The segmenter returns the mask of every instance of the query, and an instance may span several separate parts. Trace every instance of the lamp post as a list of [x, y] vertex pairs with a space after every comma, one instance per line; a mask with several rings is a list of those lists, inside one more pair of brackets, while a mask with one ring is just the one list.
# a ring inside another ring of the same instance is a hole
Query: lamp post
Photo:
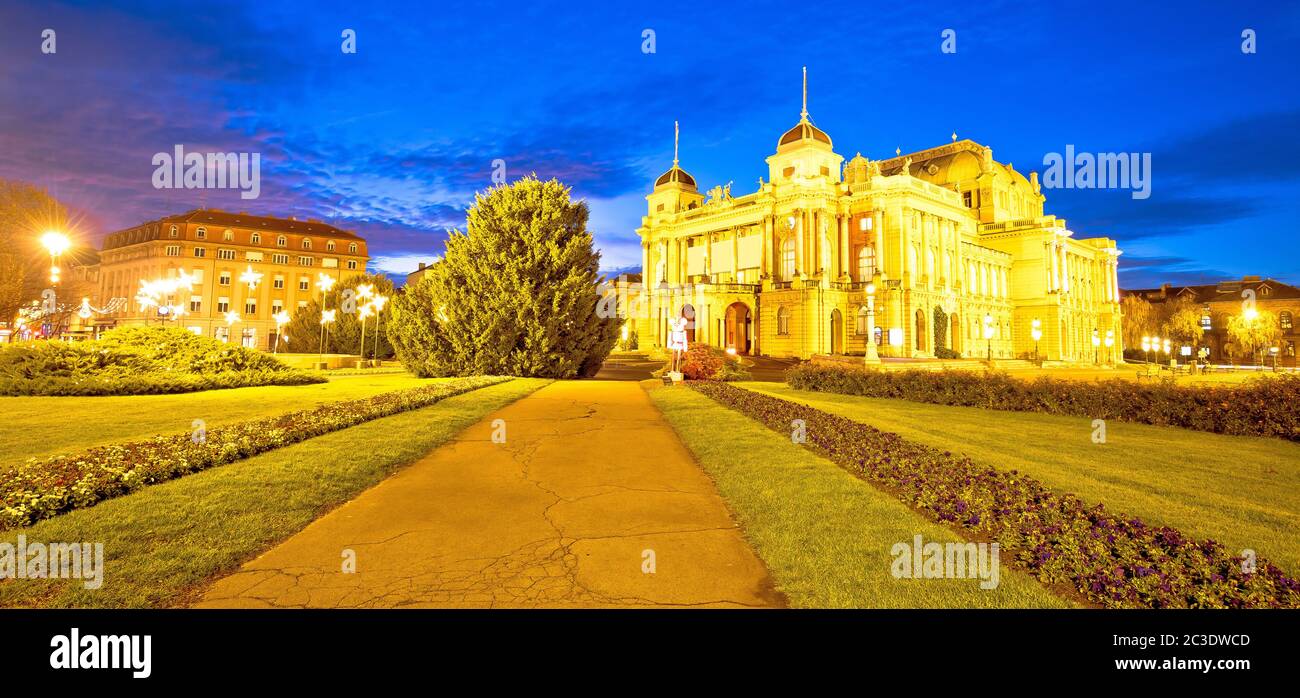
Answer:
[[227, 325], [227, 341], [230, 341], [233, 330], [233, 325], [241, 320], [240, 315], [237, 311], [231, 311], [225, 312], [224, 319]]
[[363, 363], [365, 360], [365, 343], [364, 339], [365, 333], [365, 321], [370, 313], [369, 306], [367, 302], [373, 294], [373, 286], [369, 284], [362, 284], [357, 287], [356, 294], [360, 304], [358, 311], [359, 316], [361, 320], [361, 337], [359, 353], [359, 358]]
[[1108, 329], [1104, 341], [1107, 351], [1108, 358], [1107, 365], [1114, 366], [1113, 356], [1114, 334], [1114, 329]]
[[[50, 294], [51, 308], [57, 309], [57, 297], [55, 288], [60, 282], [59, 258], [70, 246], [70, 240], [66, 235], [57, 231], [51, 230], [43, 234], [40, 241], [49, 253], [51, 261], [49, 275], [49, 280], [51, 284]], [[54, 323], [51, 321], [51, 335], [56, 334]]]
[[1099, 366], [1099, 349], [1101, 342], [1098, 329], [1094, 328], [1091, 339], [1092, 344], [1094, 348], [1094, 364]]
[[1169, 338], [1164, 338], [1162, 341], [1162, 347], [1163, 351], [1166, 356], [1166, 362], [1168, 362], [1171, 354], [1171, 342]]
[[865, 289], [867, 295], [868, 325], [868, 332], [867, 345], [864, 359], [864, 363], [871, 364], [876, 364], [880, 363], [880, 358], [876, 346], [874, 312], [874, 298], [876, 289], [873, 283], [868, 283]]
[[376, 318], [375, 337], [374, 346], [375, 344], [374, 357], [377, 364], [378, 362], [378, 354], [380, 334], [381, 313], [388, 299], [388, 297], [382, 295], [376, 294], [372, 301]]
[[285, 311], [281, 310], [281, 311], [273, 315], [272, 318], [275, 322], [276, 326], [276, 338], [275, 345], [273, 349], [273, 354], [278, 354], [278, 344], [280, 343], [282, 326], [290, 321], [290, 317]]
[[320, 347], [318, 354], [318, 363], [323, 363], [323, 349], [328, 325], [334, 321], [336, 316], [337, 310], [322, 310], [320, 321], [321, 326]]
[[993, 319], [992, 314], [986, 314], [983, 319], [984, 324], [983, 331], [983, 335], [986, 340], [987, 356], [987, 360], [990, 366], [992, 365], [991, 360], [991, 340], [994, 334]]
[[1041, 367], [1041, 360], [1039, 352], [1039, 342], [1042, 336], [1041, 324], [1041, 320], [1037, 318], [1032, 320], [1031, 331], [1031, 336], [1035, 344], [1035, 363]]

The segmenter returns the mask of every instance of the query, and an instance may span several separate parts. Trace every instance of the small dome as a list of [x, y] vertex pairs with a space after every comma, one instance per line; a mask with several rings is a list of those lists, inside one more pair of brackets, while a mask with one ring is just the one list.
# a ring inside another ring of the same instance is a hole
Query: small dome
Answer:
[[783, 134], [778, 143], [778, 147], [802, 141], [811, 141], [823, 143], [828, 146], [832, 146], [832, 141], [826, 133], [813, 125], [805, 118], [800, 120], [795, 126]]
[[844, 180], [853, 183], [865, 182], [869, 178], [870, 168], [870, 162], [864, 157], [859, 153], [846, 164], [844, 172]]
[[696, 182], [692, 176], [678, 166], [675, 165], [657, 179], [655, 183], [655, 187], [672, 183], [677, 183], [691, 189], [697, 188]]

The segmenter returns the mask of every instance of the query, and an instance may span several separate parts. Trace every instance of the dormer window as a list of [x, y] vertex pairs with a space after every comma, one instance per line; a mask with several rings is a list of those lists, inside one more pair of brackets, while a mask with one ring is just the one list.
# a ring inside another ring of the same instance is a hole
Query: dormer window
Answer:
[[276, 241], [277, 246], [282, 248], [287, 246], [287, 239], [285, 235], [281, 235], [277, 237], [277, 243]]
[[312, 244], [310, 239], [304, 238], [301, 243], [302, 249], [308, 250], [312, 248]]
[[260, 233], [254, 232], [251, 236], [250, 240], [251, 244], [260, 244]]
[[333, 240], [329, 240], [326, 244], [327, 251], [334, 251], [336, 245]]
[[358, 249], [358, 247], [356, 243], [350, 243], [349, 246], [349, 252], [352, 253], [356, 253]]
[[206, 239], [206, 227], [200, 227], [196, 229], [196, 239]]

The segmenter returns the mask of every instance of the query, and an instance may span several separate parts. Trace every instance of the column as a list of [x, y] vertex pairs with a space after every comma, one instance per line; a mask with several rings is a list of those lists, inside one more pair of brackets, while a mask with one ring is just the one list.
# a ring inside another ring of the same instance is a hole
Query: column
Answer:
[[[870, 213], [873, 219], [872, 241], [875, 252], [875, 263], [878, 271], [883, 272], [885, 261], [883, 244], [884, 226], [883, 210], [875, 209]], [[882, 292], [878, 288], [877, 293]]]
[[803, 232], [806, 228], [805, 222], [807, 222], [807, 213], [802, 211], [794, 219], [794, 269], [798, 273], [807, 273], [803, 266], [803, 243], [805, 243]]
[[642, 243], [642, 285], [645, 288], [649, 288], [651, 284], [649, 257], [649, 243], [644, 241]]
[[740, 234], [740, 228], [733, 226], [732, 233], [732, 281], [738, 283], [740, 280], [739, 273], [738, 242]]
[[839, 219], [839, 252], [837, 256], [838, 262], [837, 277], [841, 278], [848, 274], [854, 263], [849, 244], [850, 235], [849, 230], [851, 223], [851, 219], [849, 214], [842, 214]]

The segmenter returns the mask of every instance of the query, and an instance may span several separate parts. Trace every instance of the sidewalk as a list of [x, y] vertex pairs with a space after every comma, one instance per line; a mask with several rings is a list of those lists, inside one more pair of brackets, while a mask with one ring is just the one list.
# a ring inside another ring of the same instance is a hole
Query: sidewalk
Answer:
[[[695, 606], [758, 607], [783, 605], [765, 568], [743, 539], [719, 495], [636, 382], [558, 381], [490, 415], [447, 444], [330, 513], [209, 588], [195, 607], [628, 607]], [[505, 420], [506, 443], [492, 442], [493, 421]], [[355, 573], [342, 572], [347, 550], [355, 554]], [[654, 573], [642, 571], [653, 555]]]

